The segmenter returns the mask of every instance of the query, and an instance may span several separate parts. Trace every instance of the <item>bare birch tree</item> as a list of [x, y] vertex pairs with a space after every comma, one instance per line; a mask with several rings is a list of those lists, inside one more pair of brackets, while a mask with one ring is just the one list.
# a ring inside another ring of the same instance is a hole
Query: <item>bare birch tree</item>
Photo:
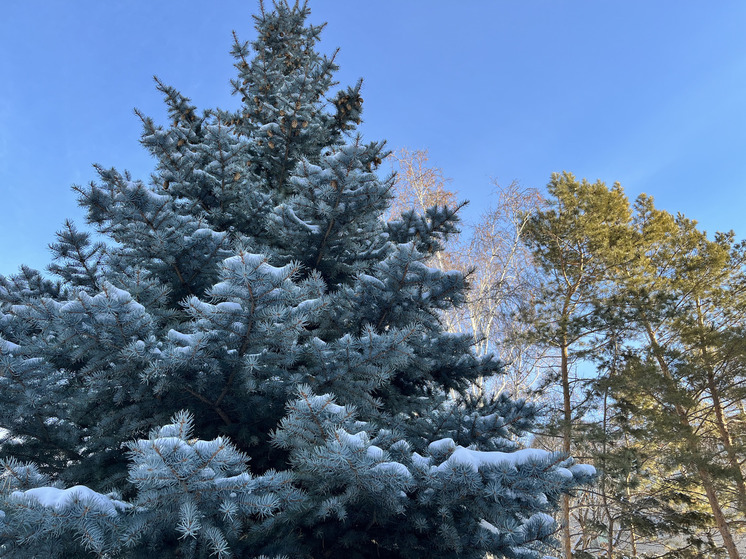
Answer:
[[[503, 187], [494, 180], [491, 195], [491, 205], [481, 214], [476, 223], [463, 225], [461, 234], [433, 258], [432, 265], [444, 270], [460, 270], [467, 276], [470, 286], [467, 304], [459, 310], [443, 314], [442, 320], [450, 331], [473, 334], [478, 354], [495, 353], [505, 365], [505, 374], [499, 379], [488, 379], [476, 386], [476, 390], [488, 390], [496, 394], [506, 389], [521, 397], [528, 397], [530, 387], [536, 382], [546, 355], [538, 346], [525, 343], [521, 331], [523, 324], [514, 318], [526, 306], [530, 306], [537, 280], [530, 253], [522, 239], [528, 216], [541, 205], [541, 196], [536, 189], [523, 187], [515, 182]], [[457, 193], [449, 188], [449, 182], [442, 170], [429, 164], [427, 151], [402, 149], [391, 156], [392, 167], [397, 173], [394, 203], [391, 210], [391, 219], [410, 209], [422, 212], [434, 205], [458, 206]]]

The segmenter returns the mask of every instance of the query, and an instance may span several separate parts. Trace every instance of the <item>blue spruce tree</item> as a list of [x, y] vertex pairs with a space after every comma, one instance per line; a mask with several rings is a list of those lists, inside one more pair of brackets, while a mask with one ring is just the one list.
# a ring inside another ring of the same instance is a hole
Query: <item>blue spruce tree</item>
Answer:
[[549, 552], [556, 526], [551, 517], [561, 495], [592, 479], [593, 471], [564, 455], [520, 448], [517, 441], [536, 417], [534, 406], [505, 397], [476, 398], [467, 390], [477, 378], [501, 374], [497, 361], [473, 353], [471, 336], [444, 333], [438, 313], [464, 302], [464, 277], [428, 267], [426, 262], [456, 229], [457, 215], [442, 206], [387, 222], [381, 218], [391, 199], [392, 178], [376, 173], [386, 152], [382, 142], [365, 143], [357, 133], [362, 103], [360, 82], [328, 98], [336, 65], [315, 50], [322, 27], [307, 25], [308, 7], [281, 1], [256, 17], [257, 40], [251, 44], [234, 41], [237, 77], [232, 86], [241, 103], [238, 111], [198, 110], [177, 90], [157, 81], [168, 107], [170, 123], [164, 128], [143, 115], [143, 143], [158, 163], [148, 184], [112, 169], [97, 167], [98, 181], [76, 189], [91, 226], [109, 242], [100, 243], [68, 221], [52, 245], [54, 280], [24, 266], [16, 276], [0, 277], [0, 558], [337, 557], [366, 558], [485, 557], [538, 558]]

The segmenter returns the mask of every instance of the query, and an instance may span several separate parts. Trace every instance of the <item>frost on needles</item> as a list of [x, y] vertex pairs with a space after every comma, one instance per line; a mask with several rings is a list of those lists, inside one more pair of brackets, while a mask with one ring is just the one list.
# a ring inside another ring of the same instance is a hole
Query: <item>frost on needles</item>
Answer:
[[376, 172], [386, 154], [383, 142], [365, 143], [357, 133], [362, 103], [360, 83], [331, 95], [335, 62], [314, 50], [322, 27], [306, 24], [307, 6], [280, 2], [256, 16], [257, 41], [233, 45], [237, 74], [232, 87], [241, 102], [239, 109], [198, 111], [180, 92], [158, 81], [171, 119], [165, 127], [144, 116], [142, 142], [157, 162], [148, 184], [116, 170], [98, 167], [98, 181], [75, 188], [92, 227], [109, 242], [97, 242], [68, 221], [52, 245], [54, 280], [24, 266], [15, 276], [0, 277], [0, 454], [0, 557], [363, 557], [543, 557], [556, 527], [551, 516], [561, 496], [593, 478], [592, 468], [575, 466], [569, 456], [518, 447], [516, 441], [534, 421], [536, 408], [506, 396], [474, 398], [467, 389], [478, 378], [501, 374], [497, 361], [473, 353], [471, 336], [443, 332], [438, 312], [464, 303], [464, 277], [428, 267], [427, 261], [456, 229], [457, 215], [442, 206], [387, 222], [382, 217], [391, 199], [392, 179]]

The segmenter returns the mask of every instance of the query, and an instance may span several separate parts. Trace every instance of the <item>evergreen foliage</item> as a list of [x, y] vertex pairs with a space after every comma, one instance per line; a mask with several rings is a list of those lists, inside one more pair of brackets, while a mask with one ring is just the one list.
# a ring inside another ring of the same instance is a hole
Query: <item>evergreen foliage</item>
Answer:
[[98, 166], [99, 181], [76, 189], [91, 224], [109, 243], [97, 243], [68, 222], [52, 247], [54, 282], [25, 267], [13, 277], [0, 277], [0, 453], [0, 557], [13, 557], [336, 557], [543, 557], [557, 527], [551, 517], [562, 495], [593, 479], [593, 468], [574, 465], [568, 454], [520, 448], [516, 441], [536, 420], [535, 406], [506, 396], [474, 398], [467, 389], [475, 379], [501, 373], [495, 358], [474, 354], [472, 336], [444, 333], [438, 313], [464, 303], [464, 276], [427, 267], [426, 262], [456, 230], [456, 213], [443, 206], [384, 222], [394, 177], [380, 178], [376, 170], [386, 153], [382, 142], [365, 143], [354, 132], [361, 114], [360, 82], [327, 100], [336, 65], [314, 50], [322, 27], [307, 25], [308, 7], [281, 1], [256, 17], [257, 39], [251, 44], [235, 41], [237, 111], [199, 111], [178, 90], [157, 81], [167, 103], [170, 125], [164, 128], [143, 115], [143, 144], [158, 161], [150, 183]]
[[[593, 497], [575, 505], [575, 521], [582, 531], [572, 556], [621, 558], [631, 556], [677, 558], [739, 556], [734, 536], [746, 513], [746, 486], [741, 468], [746, 455], [743, 441], [744, 289], [746, 250], [743, 243], [736, 243], [732, 233], [719, 233], [711, 240], [692, 220], [657, 209], [649, 196], [640, 195], [632, 208], [619, 185], [590, 184], [566, 174], [553, 176], [546, 208], [530, 217], [526, 238], [543, 273], [543, 285], [534, 314], [530, 316], [533, 337], [562, 351], [559, 370], [564, 399], [559, 428], [549, 425], [548, 433], [561, 433], [566, 451], [591, 457], [601, 471]], [[572, 406], [568, 367], [583, 358], [586, 371], [595, 365], [597, 374], [587, 374], [576, 383], [576, 400], [585, 404]]]
[[[588, 409], [589, 399], [579, 406], [576, 398], [584, 382], [571, 376], [571, 366], [581, 355], [593, 352], [595, 339], [603, 328], [603, 321], [594, 310], [601, 308], [610, 269], [624, 252], [626, 237], [624, 227], [629, 214], [628, 204], [619, 184], [609, 190], [603, 182], [590, 183], [586, 180], [579, 181], [570, 173], [554, 173], [547, 188], [549, 195], [545, 208], [527, 216], [523, 240], [530, 249], [541, 272], [540, 287], [537, 291], [535, 303], [524, 316], [530, 321], [529, 338], [535, 343], [551, 348], [558, 353], [558, 367], [544, 378], [545, 387], [559, 385], [562, 395], [562, 409], [548, 426], [547, 433], [560, 436], [563, 450], [570, 454], [576, 435], [577, 421]], [[570, 559], [573, 555], [570, 496], [565, 496], [561, 505], [563, 557]]]

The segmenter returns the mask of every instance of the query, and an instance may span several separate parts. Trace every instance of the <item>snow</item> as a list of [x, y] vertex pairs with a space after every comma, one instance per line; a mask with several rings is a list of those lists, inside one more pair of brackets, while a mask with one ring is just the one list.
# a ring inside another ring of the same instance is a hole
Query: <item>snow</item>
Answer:
[[84, 312], [84, 308], [80, 302], [75, 300], [67, 302], [58, 308], [60, 313], [80, 313]]
[[[161, 431], [164, 435], [152, 440], [138, 440], [138, 445], [141, 449], [146, 450], [157, 446], [160, 451], [167, 450], [174, 452], [178, 449], [188, 449], [189, 445], [179, 436], [165, 434], [171, 432], [179, 432], [182, 428], [178, 425], [172, 425], [174, 424], [162, 427]], [[173, 431], [166, 428], [173, 427]]]
[[[446, 450], [454, 449], [447, 460], [438, 466], [437, 470], [442, 471], [456, 464], [470, 466], [474, 471], [478, 471], [480, 467], [487, 465], [506, 464], [514, 466], [518, 466], [529, 462], [546, 460], [550, 455], [548, 451], [533, 448], [521, 449], [513, 452], [485, 451], [472, 450], [458, 445], [450, 438], [446, 438], [431, 442], [428, 448], [431, 453], [442, 453]], [[552, 470], [563, 478], [572, 479], [576, 473], [580, 475], [595, 475], [595, 467], [588, 465], [576, 465], [569, 469], [560, 466]]]
[[211, 479], [215, 477], [216, 473], [213, 469], [209, 467], [206, 467], [201, 469], [199, 473], [201, 477]]
[[235, 302], [221, 302], [216, 305], [216, 309], [220, 312], [240, 312], [244, 309], [239, 303]]
[[208, 228], [197, 228], [192, 235], [195, 237], [216, 237], [222, 239], [225, 235], [225, 233], [220, 233]]
[[371, 445], [367, 450], [367, 455], [371, 457], [372, 459], [377, 460], [382, 460], [385, 452], [381, 448], [374, 445]]
[[431, 459], [422, 456], [415, 451], [412, 455], [412, 461], [417, 467], [425, 468], [429, 466], [431, 462]]
[[367, 284], [372, 285], [384, 291], [386, 287], [383, 281], [373, 276], [366, 274], [359, 274], [358, 278], [362, 282]]
[[[230, 270], [239, 270], [245, 267], [254, 268], [258, 268], [265, 259], [264, 255], [242, 252], [241, 253], [223, 260], [223, 267]], [[213, 290], [218, 286], [225, 282], [217, 283], [213, 288]]]
[[584, 464], [578, 464], [571, 467], [570, 470], [574, 475], [587, 476], [596, 476], [596, 469], [592, 465]]
[[[303, 312], [308, 312], [313, 311], [315, 307], [319, 304], [319, 299], [309, 299], [299, 303], [296, 307], [298, 311]], [[319, 338], [314, 338], [314, 341], [319, 340]], [[324, 343], [326, 342], [321, 342]]]
[[0, 353], [10, 353], [19, 349], [21, 346], [6, 340], [0, 337]]
[[398, 462], [383, 462], [371, 468], [371, 471], [383, 471], [387, 473], [392, 473], [399, 476], [409, 478], [413, 477], [408, 469], [402, 464]]
[[236, 493], [232, 491], [233, 489], [246, 490], [250, 490], [254, 483], [250, 475], [246, 472], [243, 472], [237, 475], [228, 477], [219, 477], [213, 480], [215, 486], [221, 489], [229, 489], [233, 492], [229, 495], [234, 498], [236, 497]]
[[549, 456], [549, 452], [539, 449], [523, 449], [508, 453], [493, 451], [481, 451], [471, 450], [458, 445], [447, 461], [437, 467], [441, 470], [448, 466], [446, 465], [458, 464], [470, 466], [475, 472], [482, 466], [508, 463], [514, 466], [524, 464], [530, 461], [540, 461], [545, 459]]
[[328, 395], [323, 395], [321, 396], [317, 395], [309, 398], [309, 402], [312, 406], [320, 404], [324, 410], [336, 415], [345, 413], [345, 407], [335, 404], [331, 402]]
[[168, 339], [174, 342], [179, 342], [183, 344], [188, 346], [195, 345], [198, 341], [198, 336], [195, 334], [185, 334], [177, 331], [173, 329], [170, 329], [167, 335]]
[[321, 230], [319, 225], [309, 223], [301, 219], [294, 211], [290, 206], [284, 205], [281, 207], [285, 215], [291, 220], [297, 224], [305, 228], [311, 232], [318, 234]]
[[270, 131], [274, 133], [280, 134], [281, 130], [278, 124], [274, 122], [273, 122], [262, 125], [258, 130], [266, 134], [269, 130]]
[[483, 519], [479, 522], [479, 526], [485, 529], [494, 534], [499, 534], [499, 530], [493, 525], [487, 521]]
[[227, 441], [221, 437], [215, 439], [210, 441], [202, 440], [191, 441], [190, 444], [195, 451], [202, 456], [208, 456], [213, 455], [222, 447], [227, 446]]
[[431, 454], [438, 453], [443, 453], [456, 448], [455, 442], [450, 438], [445, 438], [430, 443], [428, 446], [428, 449]]
[[41, 487], [23, 491], [14, 491], [11, 496], [16, 499], [33, 499], [43, 506], [54, 508], [58, 510], [64, 509], [78, 501], [82, 502], [91, 507], [110, 516], [117, 516], [117, 509], [124, 510], [133, 506], [127, 503], [113, 499], [108, 496], [96, 492], [86, 486], [79, 485], [66, 489], [60, 489], [53, 487]]
[[351, 434], [341, 429], [338, 432], [340, 439], [346, 444], [353, 448], [360, 449], [364, 448], [368, 442], [369, 438], [366, 432], [362, 431], [355, 434]]
[[235, 294], [233, 286], [230, 282], [221, 282], [214, 285], [210, 290], [210, 294], [215, 297], [227, 296], [231, 296]]
[[344, 406], [339, 406], [330, 402], [323, 408], [327, 411], [331, 413], [337, 414], [344, 413], [345, 411]]
[[571, 471], [566, 468], [562, 467], [557, 467], [554, 471], [562, 477], [568, 479], [572, 479], [573, 475]]
[[131, 294], [123, 289], [118, 288], [109, 283], [110, 282], [105, 282], [102, 286], [102, 291], [112, 299], [116, 300], [123, 303], [129, 303], [132, 299]]
[[279, 282], [283, 281], [289, 276], [288, 272], [291, 266], [277, 267], [271, 265], [264, 262], [259, 266], [260, 272], [272, 278], [274, 281]]

